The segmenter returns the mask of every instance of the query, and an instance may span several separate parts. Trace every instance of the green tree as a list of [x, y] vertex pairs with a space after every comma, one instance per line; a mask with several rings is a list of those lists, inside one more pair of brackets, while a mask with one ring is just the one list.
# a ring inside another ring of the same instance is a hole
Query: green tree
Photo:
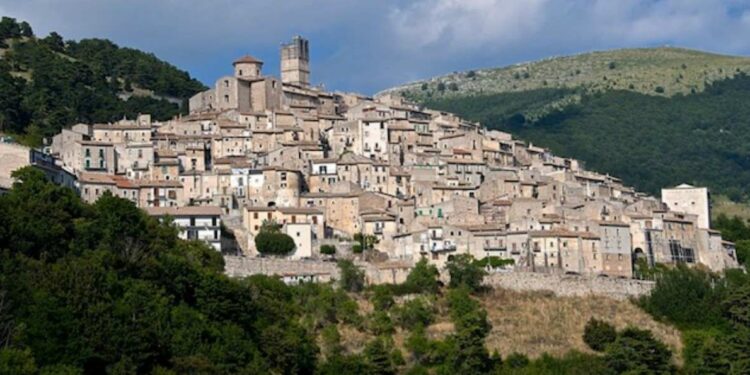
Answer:
[[447, 264], [447, 268], [450, 275], [450, 281], [449, 286], [452, 288], [456, 288], [462, 286], [467, 286], [470, 290], [475, 291], [479, 290], [482, 286], [483, 279], [486, 274], [486, 271], [475, 263], [473, 257], [468, 254], [459, 254], [452, 257]]
[[371, 287], [372, 294], [370, 299], [372, 303], [375, 310], [388, 311], [394, 304], [394, 297], [392, 289], [390, 285], [375, 285]]
[[389, 350], [389, 346], [383, 338], [379, 337], [368, 343], [364, 350], [364, 355], [368, 369], [363, 374], [384, 375], [395, 374], [396, 370], [391, 362]]
[[357, 243], [353, 246], [358, 246], [359, 251], [353, 251], [356, 253], [360, 253], [366, 250], [372, 250], [376, 244], [380, 243], [376, 236], [361, 233], [357, 233], [352, 237]]
[[0, 351], [0, 373], [5, 374], [32, 375], [37, 373], [37, 367], [33, 356], [30, 350], [22, 350], [11, 348], [2, 348]]
[[396, 319], [400, 326], [405, 329], [412, 329], [418, 326], [423, 326], [425, 327], [432, 323], [435, 313], [431, 303], [423, 298], [416, 298], [404, 302], [402, 306], [397, 309], [396, 314]]
[[722, 324], [721, 311], [721, 301], [723, 294], [723, 288], [714, 286], [717, 280], [711, 275], [700, 270], [681, 266], [671, 270], [667, 270], [661, 273], [651, 294], [642, 298], [640, 303], [643, 308], [658, 319], [666, 320], [683, 328], [709, 327]]
[[730, 291], [722, 303], [725, 316], [734, 327], [741, 328], [746, 328], [750, 329], [750, 282]]
[[672, 354], [664, 344], [655, 339], [650, 331], [633, 328], [627, 328], [620, 332], [615, 342], [609, 345], [606, 350], [605, 359], [608, 367], [617, 373], [645, 373], [662, 374], [671, 373], [673, 369], [670, 362]]
[[417, 262], [407, 277], [403, 285], [403, 288], [406, 293], [427, 293], [434, 294], [438, 292], [440, 283], [438, 279], [439, 275], [439, 271], [435, 266], [428, 263], [426, 259], [422, 259]]
[[256, 248], [261, 254], [280, 255], [286, 255], [292, 252], [297, 247], [293, 239], [288, 235], [280, 232], [280, 226], [272, 221], [264, 221], [259, 232], [255, 237], [255, 242]]
[[599, 351], [603, 351], [610, 344], [615, 341], [617, 337], [617, 333], [614, 327], [609, 323], [593, 318], [591, 318], [585, 326], [584, 331], [583, 340], [592, 350]]
[[449, 290], [447, 297], [451, 318], [455, 326], [455, 333], [447, 339], [448, 345], [454, 349], [448, 351], [443, 366], [445, 371], [465, 374], [484, 373], [495, 367], [484, 345], [484, 341], [492, 327], [487, 319], [486, 311], [482, 309], [479, 303], [470, 296], [470, 290], [465, 286]]
[[65, 48], [65, 44], [63, 39], [61, 35], [53, 31], [46, 38], [42, 39], [42, 43], [44, 44], [53, 51], [58, 52], [63, 52]]
[[341, 279], [340, 282], [340, 286], [345, 290], [351, 292], [359, 292], [364, 289], [364, 272], [351, 261], [349, 260], [339, 260], [338, 265]]
[[368, 329], [375, 335], [378, 336], [386, 336], [391, 335], [394, 331], [394, 327], [393, 322], [387, 312], [381, 310], [377, 310], [370, 314]]
[[68, 250], [67, 244], [75, 236], [76, 228], [74, 219], [84, 214], [84, 208], [81, 204], [79, 199], [72, 190], [48, 183], [43, 172], [33, 167], [25, 167], [14, 172], [12, 176], [18, 180], [14, 187], [0, 202], [0, 243], [2, 247], [8, 246], [11, 251], [38, 259], [42, 258], [52, 260], [62, 257]]
[[326, 255], [334, 255], [336, 252], [336, 247], [333, 245], [325, 244], [320, 246], [320, 253]]
[[29, 38], [34, 36], [33, 31], [29, 23], [25, 21], [23, 21], [19, 23], [19, 30], [20, 36]]

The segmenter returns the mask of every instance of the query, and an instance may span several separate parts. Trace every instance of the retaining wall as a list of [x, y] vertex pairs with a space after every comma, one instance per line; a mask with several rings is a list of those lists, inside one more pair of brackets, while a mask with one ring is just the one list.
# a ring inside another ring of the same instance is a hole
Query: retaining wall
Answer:
[[655, 285], [654, 281], [647, 281], [628, 279], [577, 276], [571, 275], [547, 274], [524, 272], [508, 272], [506, 273], [495, 273], [485, 277], [485, 284], [492, 286], [518, 291], [549, 291], [559, 296], [575, 296], [598, 295], [619, 299], [627, 299], [631, 297], [638, 297], [649, 294]]
[[[654, 282], [628, 279], [609, 278], [537, 273], [518, 271], [492, 273], [485, 278], [485, 285], [519, 291], [549, 291], [559, 296], [576, 296], [597, 295], [620, 299], [643, 296], [650, 293], [654, 286]], [[304, 277], [303, 280], [324, 282], [334, 279], [339, 279], [339, 270], [336, 263], [316, 260], [293, 260], [270, 258], [257, 258], [237, 256], [225, 256], [225, 273], [232, 277], [242, 277], [258, 274], [287, 277]], [[366, 282], [370, 284], [403, 283], [411, 268], [411, 264], [404, 262], [389, 262], [377, 264], [361, 262], [355, 262], [365, 273]], [[444, 272], [441, 278], [447, 283], [447, 276]]]

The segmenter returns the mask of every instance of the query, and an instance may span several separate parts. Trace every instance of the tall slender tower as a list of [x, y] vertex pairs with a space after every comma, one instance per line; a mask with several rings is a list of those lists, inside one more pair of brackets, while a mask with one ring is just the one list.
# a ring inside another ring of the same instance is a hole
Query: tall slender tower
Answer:
[[300, 36], [295, 36], [289, 44], [282, 44], [281, 51], [281, 82], [305, 87], [309, 85], [310, 79], [309, 56], [309, 46], [308, 41]]

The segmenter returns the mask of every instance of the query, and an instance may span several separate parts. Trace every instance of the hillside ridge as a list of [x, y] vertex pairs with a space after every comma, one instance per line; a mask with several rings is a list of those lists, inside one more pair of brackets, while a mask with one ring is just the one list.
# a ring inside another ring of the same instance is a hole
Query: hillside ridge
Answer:
[[421, 101], [431, 98], [441, 98], [525, 91], [549, 88], [581, 89], [585, 92], [616, 89], [628, 90], [651, 95], [668, 96], [693, 93], [703, 91], [707, 84], [730, 77], [741, 72], [750, 72], [750, 58], [676, 47], [653, 47], [594, 51], [570, 55], [552, 57], [495, 68], [484, 68], [459, 72], [412, 82], [379, 92], [376, 96], [392, 93], [400, 94], [414, 100]]
[[165, 120], [187, 110], [185, 103], [190, 96], [205, 89], [204, 85], [182, 70], [150, 53], [127, 47], [122, 47], [106, 39], [66, 40], [55, 31], [44, 37], [36, 36], [27, 22], [3, 16], [0, 20], [0, 134], [13, 135], [27, 145], [39, 146], [44, 138], [57, 133], [62, 127], [81, 122], [109, 122], [143, 113], [150, 113], [156, 120]]

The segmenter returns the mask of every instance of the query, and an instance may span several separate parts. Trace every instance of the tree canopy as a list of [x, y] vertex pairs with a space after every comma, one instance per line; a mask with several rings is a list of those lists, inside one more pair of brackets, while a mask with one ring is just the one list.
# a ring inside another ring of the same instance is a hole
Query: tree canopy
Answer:
[[[86, 39], [79, 41], [66, 41], [56, 31], [43, 38], [36, 38], [28, 24], [4, 16], [0, 22], [0, 47], [5, 49], [0, 65], [0, 131], [20, 135], [27, 143], [38, 145], [42, 138], [54, 135], [62, 128], [80, 122], [108, 122], [118, 120], [126, 116], [132, 118], [139, 113], [149, 113], [157, 120], [166, 120], [186, 109], [182, 102], [205, 87], [186, 73], [150, 54], [128, 48], [122, 48], [107, 40], [97, 39]], [[134, 86], [145, 91], [136, 93]]]

